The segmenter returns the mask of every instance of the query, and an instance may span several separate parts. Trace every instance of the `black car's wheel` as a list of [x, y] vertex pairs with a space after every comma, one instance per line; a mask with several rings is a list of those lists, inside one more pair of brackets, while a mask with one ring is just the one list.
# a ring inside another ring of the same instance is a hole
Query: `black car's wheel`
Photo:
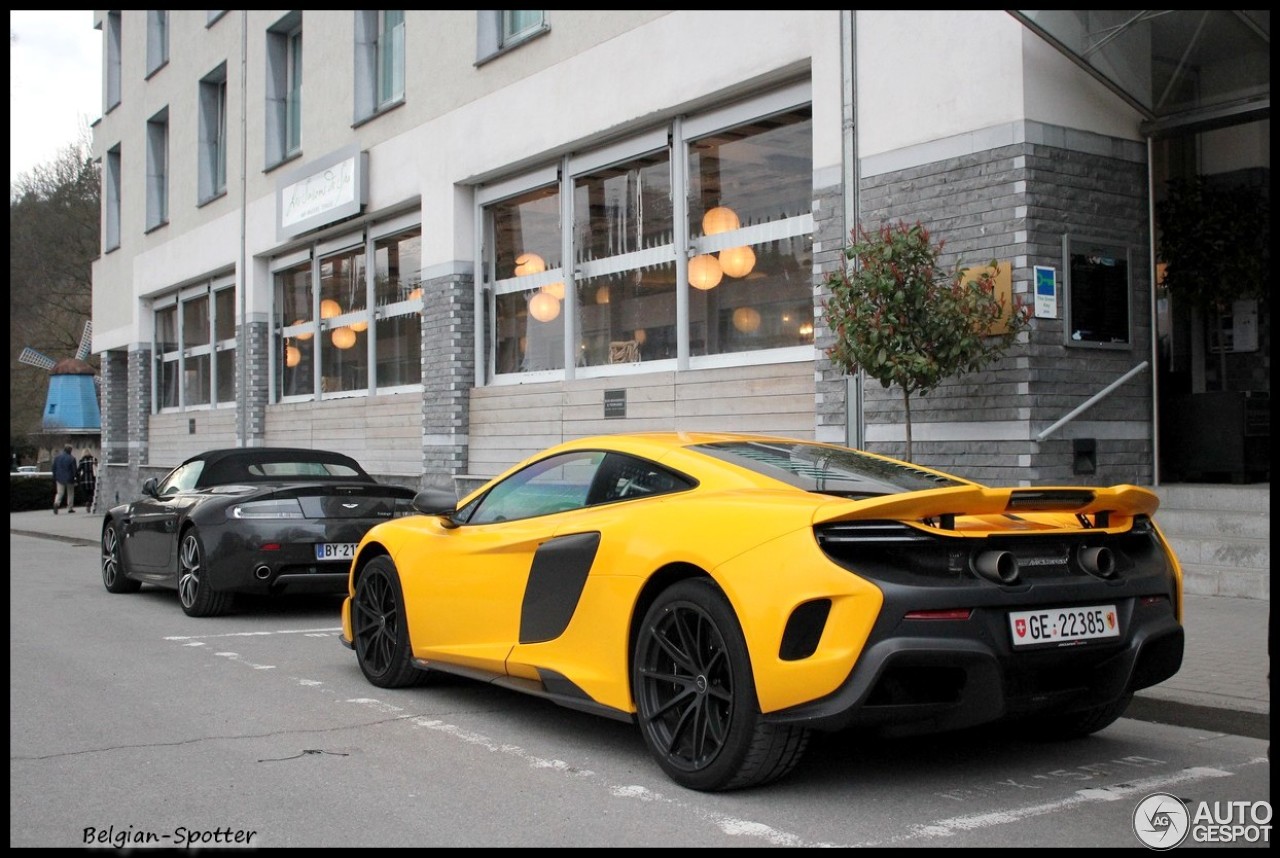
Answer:
[[1106, 728], [1123, 715], [1132, 701], [1133, 695], [1129, 693], [1110, 703], [1071, 712], [1046, 714], [1029, 717], [1019, 725], [1023, 733], [1029, 738], [1052, 741], [1078, 738], [1092, 734]]
[[729, 603], [709, 580], [693, 579], [675, 584], [660, 595], [645, 616], [637, 639], [632, 668], [632, 684], [642, 736], [662, 769], [681, 786], [702, 791], [728, 790], [763, 784], [787, 774], [799, 761], [809, 740], [806, 728], [766, 723], [760, 714], [746, 642]]
[[121, 537], [118, 524], [112, 520], [104, 526], [101, 541], [101, 568], [103, 583], [109, 593], [132, 593], [140, 590], [142, 584], [136, 580], [127, 577], [124, 570], [120, 543]]
[[384, 688], [403, 687], [419, 683], [425, 678], [427, 672], [413, 665], [403, 593], [396, 568], [390, 557], [373, 558], [365, 568], [357, 584], [351, 608], [354, 644], [360, 669], [371, 684]]
[[184, 532], [180, 542], [178, 556], [178, 589], [181, 605], [187, 615], [195, 617], [209, 617], [221, 615], [228, 611], [233, 601], [232, 593], [214, 590], [208, 579], [202, 545], [197, 532], [193, 527]]

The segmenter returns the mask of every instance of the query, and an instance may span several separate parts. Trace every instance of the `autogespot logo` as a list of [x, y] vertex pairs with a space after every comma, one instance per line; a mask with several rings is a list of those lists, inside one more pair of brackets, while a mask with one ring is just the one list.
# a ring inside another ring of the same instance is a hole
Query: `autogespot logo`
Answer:
[[1162, 851], [1177, 847], [1186, 839], [1189, 829], [1189, 815], [1183, 800], [1166, 793], [1154, 793], [1143, 799], [1134, 810], [1133, 827], [1136, 835], [1143, 844], [1152, 849]]

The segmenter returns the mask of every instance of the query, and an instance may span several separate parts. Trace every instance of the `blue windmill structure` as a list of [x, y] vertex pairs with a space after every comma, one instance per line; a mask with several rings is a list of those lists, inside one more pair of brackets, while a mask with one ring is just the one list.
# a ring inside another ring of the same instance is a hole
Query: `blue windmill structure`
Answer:
[[92, 321], [85, 324], [79, 346], [74, 357], [56, 360], [28, 347], [23, 350], [18, 359], [22, 363], [50, 371], [50, 383], [42, 418], [42, 428], [49, 433], [59, 433], [71, 436], [92, 436], [95, 448], [101, 432], [101, 418], [97, 386], [98, 380], [93, 367], [87, 362], [92, 342]]

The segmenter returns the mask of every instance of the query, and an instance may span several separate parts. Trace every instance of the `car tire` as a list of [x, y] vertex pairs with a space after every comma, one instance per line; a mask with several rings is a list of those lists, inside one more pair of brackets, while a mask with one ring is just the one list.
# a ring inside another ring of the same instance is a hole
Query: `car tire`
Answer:
[[389, 557], [381, 556], [373, 559], [364, 567], [357, 584], [351, 607], [352, 634], [358, 663], [363, 674], [370, 683], [381, 688], [396, 688], [420, 684], [426, 677], [427, 672], [413, 664], [404, 597], [397, 569]]
[[127, 576], [124, 568], [121, 547], [121, 536], [118, 524], [114, 521], [109, 521], [103, 528], [101, 540], [101, 572], [105, 589], [109, 592], [115, 594], [139, 592], [141, 586], [140, 582]]
[[178, 557], [178, 589], [181, 606], [186, 614], [193, 617], [212, 617], [227, 613], [233, 601], [233, 593], [215, 590], [210, 583], [202, 544], [196, 529], [188, 528], [180, 539]]
[[632, 688], [640, 728], [646, 745], [664, 772], [679, 785], [704, 792], [745, 788], [771, 782], [790, 772], [801, 759], [809, 739], [809, 729], [765, 722], [759, 709], [750, 660], [742, 630], [726, 597], [707, 579], [688, 579], [665, 589], [646, 613], [637, 638], [632, 666]]
[[1110, 703], [1071, 712], [1050, 714], [1030, 717], [1019, 726], [1028, 737], [1049, 741], [1069, 740], [1090, 735], [1107, 727], [1123, 715], [1132, 701], [1133, 695], [1129, 693]]

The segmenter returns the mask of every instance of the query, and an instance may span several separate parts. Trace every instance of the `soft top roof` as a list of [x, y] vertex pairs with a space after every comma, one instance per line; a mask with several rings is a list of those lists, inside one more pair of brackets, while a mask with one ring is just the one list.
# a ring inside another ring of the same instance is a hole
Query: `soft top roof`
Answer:
[[[287, 447], [258, 447], [209, 450], [191, 458], [187, 462], [204, 461], [204, 467], [198, 480], [200, 486], [224, 485], [228, 483], [288, 480], [337, 479], [376, 482], [352, 457], [334, 451]], [[315, 469], [282, 469], [269, 466], [290, 464], [315, 465]]]

